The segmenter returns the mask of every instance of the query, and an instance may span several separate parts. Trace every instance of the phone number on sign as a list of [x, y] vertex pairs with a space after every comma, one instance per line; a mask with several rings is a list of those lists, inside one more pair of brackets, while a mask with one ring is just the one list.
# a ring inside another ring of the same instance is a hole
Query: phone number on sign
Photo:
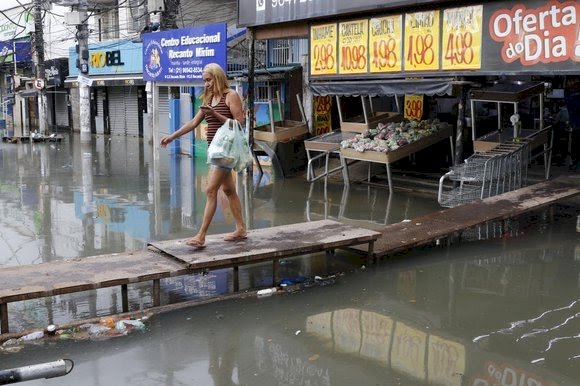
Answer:
[[286, 5], [298, 4], [303, 3], [311, 3], [317, 1], [315, 0], [271, 0], [271, 4], [272, 8], [283, 7]]

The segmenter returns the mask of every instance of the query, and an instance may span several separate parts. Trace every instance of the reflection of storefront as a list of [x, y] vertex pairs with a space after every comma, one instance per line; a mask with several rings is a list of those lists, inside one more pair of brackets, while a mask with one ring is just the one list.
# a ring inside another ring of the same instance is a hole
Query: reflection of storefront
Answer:
[[[145, 93], [145, 83], [142, 76], [142, 62], [141, 43], [134, 43], [129, 40], [95, 44], [89, 46], [89, 72], [88, 77], [91, 83], [91, 131], [96, 134], [104, 134], [138, 136], [143, 136], [143, 114], [146, 110]], [[69, 59], [70, 75], [66, 82], [74, 91], [73, 104], [73, 110], [78, 111], [78, 99], [77, 78], [79, 72], [75, 65], [78, 55], [72, 48]], [[79, 130], [79, 122], [74, 122], [74, 129]]]

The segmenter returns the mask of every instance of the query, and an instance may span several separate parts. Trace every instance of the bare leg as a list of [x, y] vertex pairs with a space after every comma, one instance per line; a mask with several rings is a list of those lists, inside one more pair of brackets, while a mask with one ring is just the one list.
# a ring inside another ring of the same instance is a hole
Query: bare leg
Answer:
[[218, 190], [228, 175], [231, 180], [231, 171], [211, 166], [210, 169], [210, 174], [206, 190], [206, 201], [202, 223], [202, 224], [197, 234], [190, 239], [186, 241], [186, 244], [192, 246], [200, 247], [204, 246], [206, 234], [215, 213], [217, 206], [217, 202]]
[[247, 235], [246, 226], [243, 218], [241, 204], [239, 197], [237, 193], [235, 183], [234, 177], [230, 172], [225, 178], [222, 184], [222, 188], [227, 197], [228, 197], [230, 208], [236, 222], [236, 228], [234, 232], [228, 235], [225, 239], [227, 241], [234, 241], [242, 239], [245, 239]]

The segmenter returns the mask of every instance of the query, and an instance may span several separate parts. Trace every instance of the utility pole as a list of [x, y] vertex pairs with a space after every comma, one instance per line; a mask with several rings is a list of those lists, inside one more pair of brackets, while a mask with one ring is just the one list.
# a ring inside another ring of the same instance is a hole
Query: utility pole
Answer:
[[[78, 26], [78, 47], [79, 69], [81, 76], [86, 76], [89, 72], [89, 55], [88, 38], [89, 34], [87, 22], [87, 0], [80, 0], [78, 10], [82, 22]], [[80, 121], [80, 133], [81, 142], [91, 142], [90, 113], [90, 88], [87, 82], [79, 82], [79, 99]]]
[[42, 14], [42, 0], [34, 0], [34, 22], [35, 30], [34, 34], [35, 60], [35, 87], [39, 89], [38, 100], [38, 117], [39, 131], [41, 136], [46, 136], [48, 131], [47, 128], [47, 103], [45, 83], [44, 49], [43, 27]]
[[[172, 133], [180, 128], [180, 88], [176, 86], [171, 86], [169, 89], [169, 104], [170, 118], [169, 123], [170, 127], [169, 129]], [[160, 29], [162, 30], [177, 29], [177, 17], [179, 9], [180, 0], [165, 0], [165, 8], [161, 13]], [[171, 147], [171, 151], [175, 154], [181, 153], [180, 141], [174, 141]], [[193, 153], [192, 156], [196, 156]]]

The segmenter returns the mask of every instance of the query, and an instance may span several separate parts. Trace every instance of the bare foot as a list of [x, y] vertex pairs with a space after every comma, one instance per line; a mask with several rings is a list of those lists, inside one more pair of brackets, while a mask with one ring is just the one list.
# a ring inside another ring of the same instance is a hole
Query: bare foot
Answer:
[[244, 230], [240, 230], [242, 231], [236, 231], [232, 233], [227, 235], [224, 239], [224, 241], [238, 241], [247, 239], [247, 232]]

